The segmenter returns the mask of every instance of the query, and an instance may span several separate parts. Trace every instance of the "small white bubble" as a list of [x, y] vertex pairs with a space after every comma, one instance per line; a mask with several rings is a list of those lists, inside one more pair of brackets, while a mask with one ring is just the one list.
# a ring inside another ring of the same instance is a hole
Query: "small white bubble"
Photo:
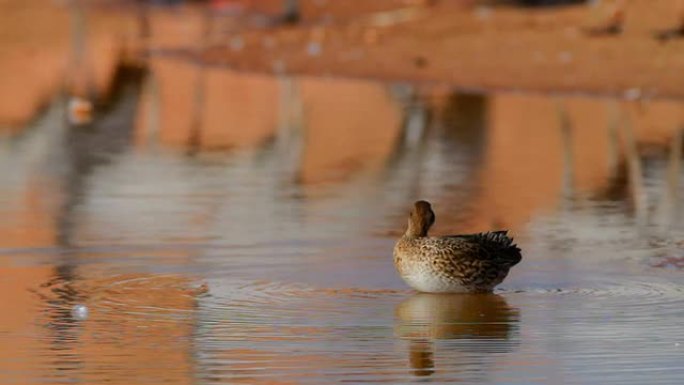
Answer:
[[678, 342], [674, 344], [675, 347], [679, 347], [680, 345], [680, 343]]
[[86, 320], [88, 317], [88, 309], [85, 305], [79, 304], [75, 305], [74, 305], [71, 311], [71, 315], [73, 319], [80, 320]]

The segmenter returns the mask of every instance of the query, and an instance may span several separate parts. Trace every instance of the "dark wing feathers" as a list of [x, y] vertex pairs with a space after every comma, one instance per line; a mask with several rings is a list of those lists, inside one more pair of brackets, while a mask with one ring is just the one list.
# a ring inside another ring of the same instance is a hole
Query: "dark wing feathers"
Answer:
[[467, 248], [474, 252], [472, 256], [481, 259], [489, 259], [509, 266], [513, 266], [520, 262], [521, 258], [521, 250], [513, 243], [513, 239], [507, 235], [508, 231], [494, 231], [481, 233], [462, 235], [449, 236], [449, 238], [460, 241], [467, 245]]

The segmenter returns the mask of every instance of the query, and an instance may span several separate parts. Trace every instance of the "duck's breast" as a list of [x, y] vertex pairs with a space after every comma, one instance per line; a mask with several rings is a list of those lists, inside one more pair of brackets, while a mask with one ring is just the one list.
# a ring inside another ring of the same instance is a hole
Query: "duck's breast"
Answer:
[[457, 280], [438, 273], [426, 266], [415, 266], [412, 268], [404, 268], [402, 272], [402, 277], [407, 284], [418, 291], [432, 293], [443, 293], [448, 292], [452, 293], [463, 292], [467, 292], [470, 290], [465, 287]]

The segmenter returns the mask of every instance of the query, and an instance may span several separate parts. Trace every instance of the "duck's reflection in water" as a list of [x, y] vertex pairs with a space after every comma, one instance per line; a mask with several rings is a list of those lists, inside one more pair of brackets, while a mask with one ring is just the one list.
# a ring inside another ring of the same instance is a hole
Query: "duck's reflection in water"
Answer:
[[[442, 348], [440, 354], [450, 360], [468, 357], [462, 365], [484, 364], [483, 355], [507, 352], [513, 349], [515, 345], [513, 336], [518, 332], [519, 310], [510, 306], [503, 297], [495, 294], [439, 294], [417, 293], [398, 304], [395, 310], [395, 331], [398, 337], [409, 340], [409, 364], [415, 376], [431, 376], [435, 371], [435, 362], [440, 360], [435, 355], [435, 340], [459, 340]], [[482, 373], [486, 368], [479, 367], [475, 370]]]

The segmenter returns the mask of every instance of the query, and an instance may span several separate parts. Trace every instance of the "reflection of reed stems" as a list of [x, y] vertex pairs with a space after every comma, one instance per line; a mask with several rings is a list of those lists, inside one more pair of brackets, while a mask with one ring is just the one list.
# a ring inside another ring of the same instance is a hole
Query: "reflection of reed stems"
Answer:
[[145, 142], [148, 144], [158, 143], [159, 139], [160, 125], [160, 91], [156, 76], [151, 72], [146, 81], [146, 84], [144, 88], [146, 90], [147, 106], [147, 110], [145, 114], [147, 118], [145, 121], [146, 125], [143, 130], [146, 134]]
[[423, 102], [419, 100], [415, 100], [412, 105], [408, 107], [405, 119], [405, 124], [403, 128], [404, 143], [408, 148], [412, 148], [418, 145], [423, 139], [427, 124], [428, 121], [426, 108]]
[[679, 201], [678, 197], [679, 193], [679, 177], [681, 170], [682, 149], [684, 137], [684, 127], [680, 127], [676, 131], [671, 143], [669, 155], [667, 182], [667, 188], [665, 196], [663, 200], [663, 206], [667, 216], [668, 226], [670, 226], [678, 218], [679, 208]]
[[289, 77], [279, 77], [280, 90], [279, 117], [279, 128], [288, 131], [297, 128], [302, 127], [304, 122], [303, 119], [303, 106], [296, 81]]
[[402, 120], [398, 145], [398, 149], [412, 149], [417, 147], [423, 143], [427, 127], [429, 122], [427, 109], [424, 101], [419, 96], [415, 87], [411, 85], [401, 89], [405, 95], [397, 95], [400, 104], [404, 105], [404, 115]]
[[561, 142], [563, 150], [563, 160], [564, 164], [563, 171], [563, 186], [562, 190], [565, 199], [569, 199], [573, 197], [574, 193], [574, 161], [572, 141], [572, 127], [570, 119], [564, 104], [559, 100], [556, 101], [556, 111], [560, 126]]
[[611, 101], [608, 105], [609, 110], [608, 135], [608, 143], [607, 154], [609, 175], [614, 178], [617, 174], [618, 170], [620, 150], [619, 139], [619, 135], [621, 115], [617, 102]]
[[198, 70], [195, 81], [193, 100], [192, 116], [190, 132], [188, 139], [188, 154], [192, 155], [198, 152], [201, 145], [201, 133], [203, 121], [203, 115], [205, 99], [205, 67], [200, 64]]
[[[196, 154], [200, 149], [201, 145], [201, 133], [204, 120], [204, 110], [206, 87], [206, 67], [201, 61], [197, 65], [198, 71], [195, 80], [191, 126], [190, 133], [188, 139], [188, 155]], [[213, 21], [212, 16], [209, 10], [204, 10], [202, 16], [202, 32], [197, 46], [200, 52], [207, 48], [213, 28]]]
[[631, 120], [628, 115], [624, 115], [622, 129], [626, 154], [629, 181], [632, 192], [636, 221], [639, 226], [643, 226], [646, 218], [646, 197], [643, 188], [643, 174], [635, 137]]
[[289, 176], [296, 175], [301, 164], [301, 159], [304, 149], [303, 139], [305, 130], [305, 116], [303, 103], [299, 90], [298, 82], [290, 77], [279, 77], [280, 94], [278, 116], [278, 126], [276, 136], [277, 150], [282, 158], [281, 165], [285, 170], [285, 174]]

